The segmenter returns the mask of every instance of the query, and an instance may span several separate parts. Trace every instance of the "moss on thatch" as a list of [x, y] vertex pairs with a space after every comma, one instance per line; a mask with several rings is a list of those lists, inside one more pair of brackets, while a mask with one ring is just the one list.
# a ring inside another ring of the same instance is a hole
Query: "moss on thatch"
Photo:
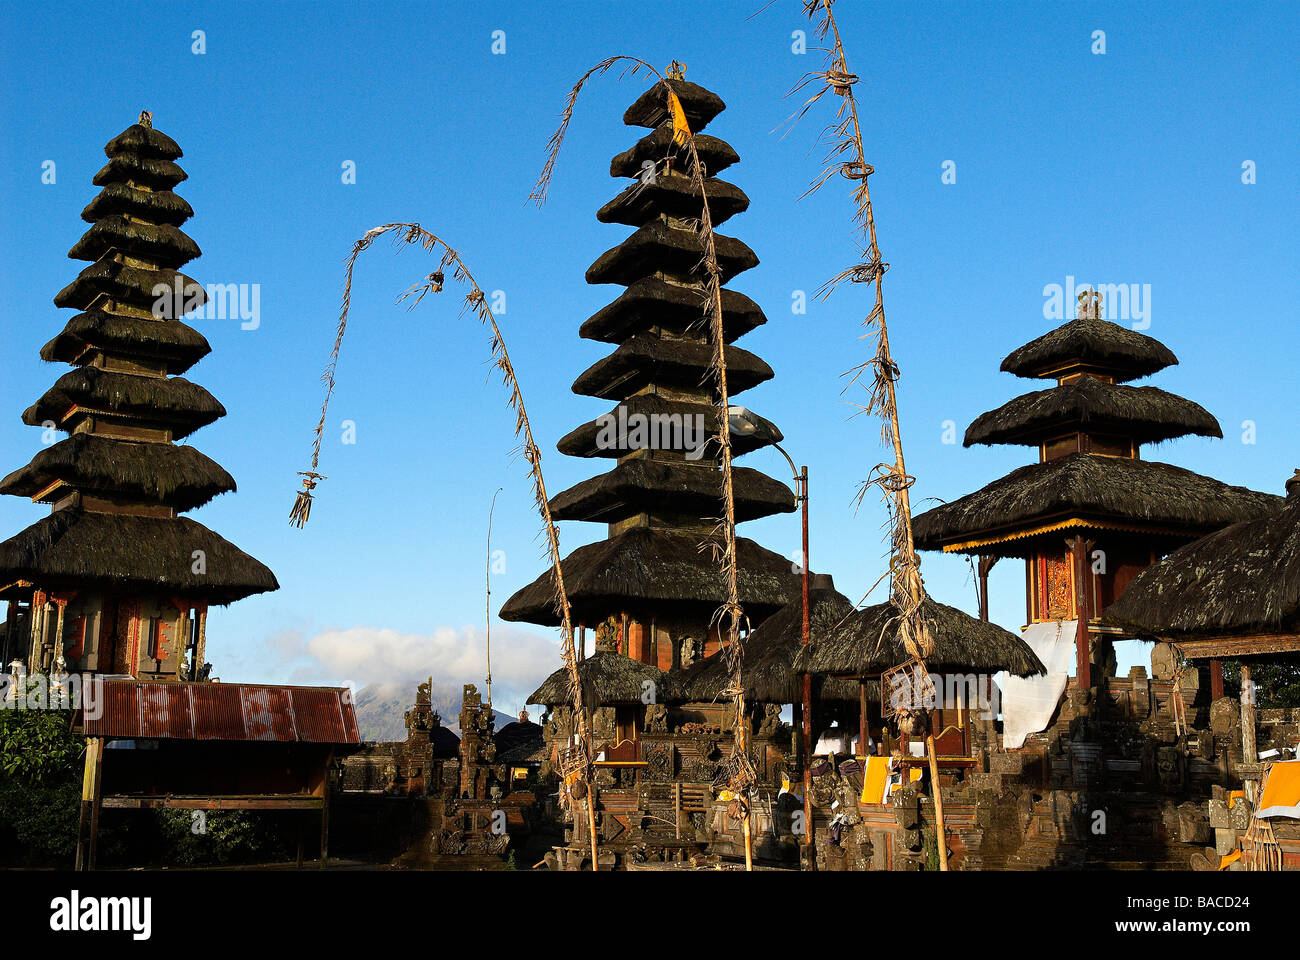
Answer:
[[178, 320], [160, 321], [92, 310], [73, 316], [61, 333], [42, 347], [41, 356], [45, 361], [73, 363], [78, 361], [88, 349], [97, 349], [115, 355], [166, 361], [168, 374], [181, 374], [212, 350], [205, 337], [195, 329]]
[[[643, 175], [647, 160], [657, 164], [671, 153], [684, 157], [681, 149], [671, 145], [673, 137], [672, 129], [658, 126], [654, 131], [639, 140], [629, 149], [615, 156], [611, 162], [610, 173], [612, 177], [639, 177]], [[696, 135], [695, 140], [697, 154], [709, 173], [715, 175], [739, 161], [739, 156], [731, 146], [721, 139], [704, 135]]]
[[648, 89], [625, 111], [623, 122], [629, 126], [656, 127], [670, 119], [667, 110], [667, 90], [671, 89], [677, 96], [691, 131], [696, 134], [725, 109], [725, 103], [719, 96], [703, 87], [682, 79], [669, 78], [661, 80]]
[[1070, 361], [1076, 361], [1113, 370], [1118, 381], [1138, 379], [1178, 363], [1174, 354], [1158, 340], [1110, 321], [1091, 319], [1075, 319], [1062, 325], [1015, 350], [1002, 361], [1001, 370], [1026, 378], [1051, 376], [1054, 369]]
[[975, 537], [1069, 517], [1129, 523], [1146, 529], [1165, 528], [1179, 535], [1209, 530], [1274, 512], [1282, 501], [1279, 497], [1224, 483], [1182, 468], [1157, 462], [1087, 454], [1074, 454], [1021, 468], [977, 491], [914, 517], [913, 534], [918, 548], [934, 550]]
[[100, 260], [84, 268], [75, 280], [56, 295], [53, 301], [57, 307], [86, 310], [99, 295], [147, 310], [151, 310], [159, 295], [154, 292], [159, 286], [173, 292], [179, 287], [186, 297], [195, 296], [194, 306], [202, 305], [207, 302], [206, 290], [192, 278], [180, 272], [168, 269], [156, 270], [143, 269], [108, 260]]
[[[609, 472], [574, 485], [550, 500], [553, 519], [612, 523], [643, 512], [670, 509], [676, 513], [705, 519], [719, 515], [722, 492], [722, 475], [716, 465], [637, 458], [620, 463]], [[736, 521], [743, 522], [796, 509], [794, 497], [788, 487], [756, 470], [738, 467], [733, 469], [733, 487]]]
[[[611, 704], [641, 704], [647, 688], [645, 683], [652, 683], [656, 702], [673, 702], [682, 699], [677, 681], [668, 674], [654, 666], [611, 651], [597, 651], [577, 664], [582, 687], [583, 701], [588, 708]], [[551, 706], [572, 703], [568, 686], [570, 676], [566, 667], [553, 672], [527, 699], [527, 703]]]
[[1148, 637], [1189, 638], [1197, 636], [1300, 634], [1300, 489], [1287, 498], [1282, 509], [1270, 515], [1228, 526], [1182, 547], [1138, 575], [1106, 612], [1106, 621]]
[[[701, 209], [699, 194], [692, 179], [680, 173], [658, 175], [652, 182], [635, 182], [598, 210], [596, 219], [603, 223], [617, 223], [639, 227], [663, 214], [686, 220], [699, 217]], [[712, 221], [715, 227], [748, 208], [750, 200], [741, 189], [730, 183], [710, 177], [705, 181]]]
[[[0, 583], [26, 578], [44, 588], [97, 586], [114, 591], [163, 593], [225, 605], [252, 594], [278, 589], [278, 582], [270, 569], [202, 525], [187, 518], [158, 518], [102, 514], [66, 509], [54, 513], [0, 544]], [[204, 573], [197, 572], [200, 556]]]
[[112, 372], [93, 367], [81, 367], [66, 373], [34, 404], [23, 413], [23, 422], [37, 427], [49, 420], [60, 425], [68, 410], [75, 405], [93, 410], [134, 416], [151, 422], [171, 425], [174, 438], [179, 439], [225, 415], [225, 408], [204, 388], [180, 377], [158, 378]]
[[[692, 230], [673, 226], [659, 219], [643, 225], [621, 243], [602, 254], [585, 273], [587, 282], [593, 284], [609, 283], [627, 285], [661, 271], [685, 277], [691, 276], [701, 262], [701, 240]], [[748, 246], [738, 239], [714, 233], [714, 241], [721, 282], [725, 283], [739, 273], [757, 266], [759, 259]]]
[[[638, 439], [630, 426], [635, 423], [670, 422], [662, 419], [652, 421], [647, 418], [679, 417], [685, 423], [703, 422], [705, 431], [711, 436], [716, 433], [718, 414], [717, 405], [668, 399], [658, 394], [638, 394], [623, 401], [605, 415], [606, 419], [593, 420], [570, 432], [557, 443], [557, 449], [566, 455], [578, 457], [601, 457], [616, 458], [637, 449], [654, 449], [686, 452], [679, 435], [659, 436], [659, 446], [651, 445], [649, 436], [645, 438], [645, 446], [634, 445]], [[751, 412], [750, 416], [764, 424], [771, 433], [770, 439], [756, 432], [749, 437], [735, 436], [731, 438], [732, 456], [738, 457], [784, 439], [782, 433], [775, 425]], [[627, 434], [615, 436], [616, 445], [606, 447], [600, 445], [607, 423], [620, 424], [620, 409], [629, 427]], [[704, 458], [716, 458], [716, 444], [710, 443], [705, 446]]]
[[[562, 563], [566, 589], [572, 605], [601, 617], [625, 610], [646, 609], [650, 617], [658, 604], [691, 607], [707, 619], [727, 595], [720, 566], [707, 551], [700, 550], [702, 536], [647, 528], [636, 528], [574, 550]], [[756, 622], [795, 598], [800, 588], [800, 578], [793, 573], [789, 560], [744, 538], [737, 538], [740, 596], [745, 610]], [[509, 598], [500, 611], [502, 619], [553, 626], [559, 623], [554, 607], [553, 571], [549, 570]]]
[[[769, 703], [795, 703], [802, 699], [802, 676], [793, 666], [802, 646], [802, 599], [801, 595], [766, 619], [744, 639], [741, 675], [747, 700]], [[711, 702], [726, 697], [731, 675], [725, 651], [720, 651], [682, 671], [680, 676], [683, 692], [688, 701]], [[853, 610], [853, 604], [830, 586], [809, 589], [810, 637], [814, 641], [825, 636]], [[858, 702], [859, 694], [858, 683], [818, 677], [812, 687], [816, 699]]]
[[105, 154], [110, 157], [125, 153], [132, 153], [169, 160], [176, 160], [184, 155], [178, 143], [157, 129], [137, 123], [130, 126], [107, 143], [104, 148]]
[[[680, 336], [688, 333], [697, 338], [707, 333], [704, 320], [705, 297], [700, 287], [671, 283], [657, 277], [647, 277], [632, 284], [616, 299], [582, 324], [580, 334], [583, 338], [618, 344], [633, 335], [646, 333], [653, 327], [659, 327]], [[761, 308], [750, 298], [733, 290], [722, 289], [724, 339], [728, 344], [767, 321]]]
[[194, 214], [188, 202], [174, 192], [142, 190], [120, 183], [113, 183], [105, 186], [101, 191], [83, 210], [81, 216], [84, 221], [93, 223], [113, 215], [126, 215], [142, 219], [152, 223], [179, 226]]
[[160, 443], [137, 443], [88, 434], [76, 434], [40, 451], [29, 464], [0, 481], [0, 494], [34, 496], [54, 481], [60, 480], [82, 491], [101, 494], [122, 493], [185, 510], [200, 506], [216, 496], [236, 489], [235, 481], [220, 465], [192, 447]]
[[1022, 395], [996, 409], [980, 415], [966, 431], [964, 445], [1012, 443], [1037, 446], [1042, 440], [1073, 428], [1096, 432], [1112, 432], [1133, 437], [1138, 443], [1154, 443], [1186, 435], [1196, 435], [1221, 438], [1222, 432], [1217, 420], [1199, 404], [1154, 387], [1135, 387], [1108, 383], [1093, 377], [1085, 376], [1048, 389]]
[[[935, 645], [934, 654], [925, 661], [929, 669], [939, 673], [994, 672], [1006, 670], [1019, 677], [1045, 673], [1042, 663], [1023, 640], [995, 624], [982, 621], [959, 610], [926, 597], [922, 603], [921, 614], [928, 626]], [[795, 660], [795, 670], [836, 676], [865, 677], [876, 676], [911, 659], [897, 635], [895, 607], [889, 603], [881, 603], [852, 612], [799, 653]]]
[[189, 178], [184, 170], [172, 161], [145, 156], [133, 151], [118, 154], [110, 158], [107, 164], [98, 171], [91, 182], [96, 186], [104, 186], [110, 183], [131, 181], [147, 185], [154, 189], [169, 190]]
[[[634, 335], [618, 347], [614, 352], [590, 366], [573, 382], [573, 393], [621, 401], [650, 384], [696, 388], [704, 385], [709, 374], [713, 348], [701, 341], [671, 339], [646, 335]], [[771, 366], [754, 354], [733, 345], [726, 348], [727, 381], [729, 394], [734, 396], [773, 377]]]
[[120, 215], [111, 215], [94, 223], [68, 253], [69, 258], [95, 261], [111, 250], [157, 263], [161, 267], [175, 269], [202, 255], [198, 245], [178, 228], [165, 224], [154, 224], [128, 220]]

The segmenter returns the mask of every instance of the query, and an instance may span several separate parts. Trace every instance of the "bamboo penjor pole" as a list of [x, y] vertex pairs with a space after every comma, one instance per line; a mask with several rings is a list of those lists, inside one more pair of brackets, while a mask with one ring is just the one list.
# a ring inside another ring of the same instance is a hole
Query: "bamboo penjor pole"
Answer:
[[[851, 370], [850, 386], [870, 374], [869, 400], [862, 410], [880, 416], [883, 436], [892, 448], [893, 462], [878, 464], [858, 491], [859, 501], [871, 486], [880, 486], [890, 515], [890, 600], [896, 611], [895, 621], [904, 649], [924, 667], [924, 660], [933, 653], [933, 640], [920, 610], [925, 593], [913, 537], [910, 492], [914, 479], [906, 471], [895, 387], [900, 371], [892, 356], [883, 300], [883, 276], [889, 269], [880, 252], [868, 182], [875, 169], [867, 163], [857, 103], [852, 90], [859, 78], [850, 71], [833, 10], [833, 0], [805, 0], [805, 12], [815, 21], [818, 38], [831, 38], [825, 70], [808, 75], [795, 87], [796, 91], [819, 81], [822, 87], [811, 95], [792, 119], [800, 118], [829, 91], [842, 98], [835, 120], [823, 132], [829, 143], [825, 168], [804, 196], [817, 190], [835, 173], [854, 183], [855, 218], [865, 242], [864, 259], [829, 280], [819, 292], [823, 300], [843, 281], [874, 284], [874, 304], [863, 324], [876, 331], [876, 356]], [[944, 847], [944, 829], [937, 774], [932, 776], [940, 847]], [[929, 746], [932, 764], [937, 768], [932, 741]], [[941, 869], [946, 869], [946, 857], [941, 857]]]
[[417, 223], [394, 222], [371, 229], [355, 242], [346, 263], [346, 277], [335, 341], [322, 379], [327, 391], [314, 437], [311, 470], [303, 472], [303, 489], [299, 492], [289, 519], [300, 529], [310, 516], [313, 489], [323, 477], [317, 472], [328, 407], [335, 385], [337, 363], [350, 312], [352, 277], [358, 256], [382, 235], [392, 234], [395, 242], [418, 245], [428, 252], [442, 251], [438, 267], [423, 280], [411, 286], [398, 300], [414, 308], [427, 294], [442, 292], [446, 270], [451, 269], [453, 280], [468, 288], [461, 313], [472, 312], [490, 332], [491, 356], [508, 390], [507, 405], [516, 412], [515, 431], [532, 480], [534, 501], [541, 517], [554, 576], [555, 605], [561, 619], [562, 635], [561, 651], [569, 683], [570, 698], [574, 708], [577, 748], [582, 753], [592, 870], [598, 870], [597, 845], [594, 812], [594, 782], [590, 739], [584, 711], [574, 646], [570, 606], [564, 584], [557, 530], [552, 518], [541, 468], [541, 453], [535, 442], [518, 380], [503, 337], [483, 291], [456, 250]]

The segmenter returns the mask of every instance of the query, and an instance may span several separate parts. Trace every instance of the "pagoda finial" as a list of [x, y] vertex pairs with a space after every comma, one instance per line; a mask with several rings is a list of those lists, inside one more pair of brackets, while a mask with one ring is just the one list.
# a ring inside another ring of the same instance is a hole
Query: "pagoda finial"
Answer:
[[1084, 289], [1077, 295], [1077, 319], [1091, 319], [1095, 320], [1102, 319], [1103, 298], [1099, 291]]
[[674, 59], [670, 63], [667, 69], [667, 78], [677, 80], [684, 80], [685, 73], [687, 69], [686, 65]]
[[142, 126], [149, 128], [152, 128], [152, 124], [153, 114], [147, 109], [140, 112], [138, 123]]

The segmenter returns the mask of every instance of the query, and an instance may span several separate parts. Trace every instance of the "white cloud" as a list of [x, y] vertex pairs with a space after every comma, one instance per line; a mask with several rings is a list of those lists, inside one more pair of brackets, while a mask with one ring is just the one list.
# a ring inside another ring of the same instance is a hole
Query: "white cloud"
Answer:
[[[483, 692], [486, 673], [486, 656], [483, 629], [470, 627], [437, 627], [430, 635], [404, 633], [388, 628], [360, 626], [321, 632], [306, 639], [298, 632], [284, 632], [271, 639], [271, 645], [292, 670], [292, 683], [350, 685], [357, 691], [367, 686], [407, 688], [413, 700], [415, 685], [432, 676], [436, 689], [459, 692], [463, 683], [475, 683]], [[522, 705], [524, 698], [561, 664], [558, 643], [551, 638], [510, 626], [495, 626], [492, 632], [493, 701], [498, 707]]]

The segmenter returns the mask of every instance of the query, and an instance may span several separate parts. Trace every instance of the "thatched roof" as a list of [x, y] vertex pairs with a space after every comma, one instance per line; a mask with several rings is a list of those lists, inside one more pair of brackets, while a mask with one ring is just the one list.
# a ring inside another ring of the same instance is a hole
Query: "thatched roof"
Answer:
[[1021, 529], [1072, 517], [1128, 524], [1145, 531], [1181, 535], [1212, 530], [1242, 520], [1266, 515], [1276, 510], [1282, 498], [1221, 482], [1173, 465], [1150, 461], [1078, 453], [1018, 469], [975, 492], [916, 516], [912, 526], [918, 548], [936, 550], [977, 537], [1018, 536]]
[[111, 250], [153, 262], [162, 267], [176, 269], [201, 255], [198, 245], [178, 228], [167, 224], [156, 224], [130, 220], [119, 214], [113, 214], [95, 222], [68, 253], [70, 259], [97, 260]]
[[[596, 219], [603, 223], [619, 223], [639, 227], [663, 213], [686, 221], [697, 218], [701, 215], [701, 203], [693, 180], [681, 172], [661, 173], [651, 182], [636, 182], [625, 188], [621, 193], [598, 210]], [[715, 227], [748, 208], [750, 199], [740, 188], [730, 183], [711, 177], [705, 181], [712, 221]]]
[[1291, 483], [1292, 492], [1280, 510], [1270, 515], [1228, 526], [1182, 547], [1138, 575], [1106, 612], [1106, 620], [1146, 636], [1179, 637], [1237, 635], [1300, 634], [1300, 483]]
[[[674, 513], [692, 515], [702, 519], [721, 515], [722, 473], [714, 464], [661, 460], [642, 457], [621, 462], [608, 472], [579, 483], [552, 498], [549, 505], [555, 520], [580, 520], [611, 523], [647, 511], [671, 509]], [[786, 485], [754, 469], [735, 466], [733, 470], [733, 491], [737, 523], [795, 510], [795, 497]]]
[[631, 126], [656, 127], [668, 120], [666, 85], [677, 95], [691, 131], [696, 134], [725, 109], [725, 103], [719, 96], [703, 87], [683, 79], [665, 79], [657, 82], [640, 96], [625, 112], [623, 119], [624, 123]]
[[198, 307], [207, 302], [206, 290], [192, 278], [177, 271], [165, 269], [155, 270], [136, 267], [110, 260], [100, 260], [85, 267], [76, 279], [54, 297], [54, 304], [59, 307], [86, 310], [100, 295], [150, 311], [159, 297], [153, 292], [160, 284], [171, 290], [181, 289], [185, 296], [193, 296], [193, 304]]
[[211, 348], [205, 337], [195, 329], [178, 320], [151, 320], [93, 309], [72, 317], [61, 332], [41, 349], [41, 359], [52, 362], [74, 363], [83, 359], [88, 350], [96, 349], [115, 354], [165, 361], [168, 374], [181, 374], [210, 352]]
[[[928, 669], [941, 673], [996, 672], [1007, 670], [1020, 677], [1045, 673], [1042, 663], [1023, 640], [995, 624], [982, 621], [959, 610], [926, 597], [922, 605], [922, 616], [928, 624], [936, 651], [926, 662]], [[876, 676], [911, 659], [897, 636], [894, 606], [887, 602], [854, 611], [799, 653], [795, 661], [795, 670], [839, 676], [867, 677]]]
[[[96, 585], [116, 591], [164, 593], [225, 605], [249, 595], [278, 589], [278, 581], [268, 568], [201, 524], [187, 518], [162, 518], [101, 514], [66, 508], [52, 514], [0, 544], [0, 584], [26, 578], [45, 588]], [[201, 551], [206, 572], [195, 573], [195, 551]]]
[[225, 408], [204, 388], [180, 377], [158, 378], [112, 372], [94, 367], [81, 367], [66, 373], [23, 414], [23, 422], [36, 427], [49, 420], [59, 424], [73, 405], [92, 410], [131, 415], [154, 422], [172, 425], [174, 438], [179, 439], [225, 415]]
[[75, 434], [40, 451], [26, 467], [12, 473], [0, 481], [0, 494], [34, 497], [54, 481], [60, 480], [80, 490], [95, 493], [126, 493], [183, 510], [194, 509], [216, 496], [236, 489], [235, 481], [220, 465], [192, 447], [160, 443], [138, 443], [90, 434]]
[[[706, 300], [700, 286], [672, 283], [657, 277], [647, 277], [632, 284], [615, 300], [585, 321], [579, 331], [583, 338], [618, 344], [632, 335], [646, 333], [652, 327], [660, 327], [680, 336], [689, 331], [698, 338], [707, 332], [705, 321]], [[767, 321], [762, 310], [751, 298], [724, 287], [722, 295], [724, 339], [728, 344]]]
[[145, 156], [135, 152], [125, 152], [114, 156], [93, 176], [92, 183], [96, 186], [103, 186], [110, 183], [132, 181], [145, 184], [155, 189], [170, 190], [189, 177], [178, 164], [168, 160]]
[[124, 183], [112, 183], [105, 186], [101, 191], [82, 211], [82, 219], [92, 223], [110, 216], [120, 214], [138, 218], [154, 223], [178, 226], [193, 215], [193, 210], [189, 203], [174, 192], [141, 190]]
[[1062, 325], [1015, 350], [1003, 360], [1000, 370], [1028, 378], [1055, 375], [1051, 372], [1072, 360], [1113, 371], [1119, 381], [1138, 379], [1178, 363], [1174, 354], [1158, 340], [1110, 321], [1094, 319], [1075, 319]]
[[1044, 439], [1075, 426], [1083, 430], [1112, 432], [1133, 437], [1138, 443], [1154, 443], [1190, 434], [1221, 438], [1222, 432], [1216, 419], [1197, 403], [1154, 387], [1137, 387], [1111, 384], [1088, 375], [1051, 388], [1022, 395], [996, 409], [980, 415], [966, 431], [964, 445], [1012, 443], [1036, 446]]
[[[612, 651], [597, 651], [578, 663], [578, 671], [583, 687], [583, 702], [589, 707], [620, 703], [641, 704], [647, 681], [654, 684], [656, 702], [670, 702], [679, 700], [681, 696], [678, 682], [667, 673], [653, 666]], [[567, 669], [562, 667], [549, 676], [525, 702], [550, 706], [570, 704]]]
[[[572, 388], [575, 393], [607, 399], [619, 400], [627, 398], [649, 384], [682, 386], [690, 388], [703, 386], [710, 375], [712, 348], [703, 341], [673, 339], [639, 334], [629, 338], [612, 353], [593, 364], [574, 381]], [[773, 377], [773, 371], [768, 364], [751, 352], [729, 345], [726, 349], [727, 379], [729, 394], [734, 396]]]
[[[769, 703], [794, 703], [802, 699], [802, 678], [793, 665], [802, 645], [802, 600], [800, 596], [766, 619], [744, 639], [741, 675], [747, 700]], [[680, 678], [685, 697], [688, 701], [711, 702], [723, 697], [730, 682], [730, 671], [726, 661], [726, 652], [721, 650], [681, 671]], [[854, 609], [852, 603], [834, 588], [829, 576], [815, 576], [809, 592], [810, 636], [813, 641], [823, 637]], [[858, 682], [817, 677], [813, 685], [814, 698], [824, 700], [859, 701]]]
[[183, 156], [183, 152], [175, 140], [153, 127], [138, 123], [130, 126], [107, 143], [104, 148], [105, 154], [110, 157], [125, 153], [130, 153], [170, 160], [174, 160]]
[[[690, 276], [700, 264], [703, 254], [700, 238], [692, 230], [672, 226], [660, 219], [642, 226], [621, 243], [602, 254], [586, 271], [586, 281], [591, 284], [610, 283], [627, 285], [661, 271], [682, 276]], [[721, 281], [725, 283], [741, 272], [757, 266], [759, 259], [746, 244], [736, 238], [715, 233], [714, 240]]]
[[[630, 148], [615, 156], [611, 161], [610, 174], [614, 177], [640, 177], [644, 172], [643, 164], [647, 161], [658, 163], [671, 153], [684, 158], [684, 150], [672, 145], [673, 134], [670, 128], [658, 127]], [[695, 139], [697, 154], [708, 172], [715, 175], [739, 161], [739, 156], [731, 146], [721, 139], [697, 133]]]
[[497, 749], [496, 763], [517, 764], [539, 762], [545, 758], [545, 746], [542, 727], [530, 721], [520, 721], [516, 720], [506, 724], [494, 733], [493, 741]]
[[[576, 616], [590, 625], [620, 610], [653, 609], [659, 604], [695, 605], [707, 618], [727, 595], [719, 565], [707, 550], [700, 550], [703, 535], [671, 532], [650, 528], [635, 528], [574, 550], [562, 563], [565, 586]], [[737, 538], [740, 596], [745, 609], [756, 621], [797, 597], [801, 579], [793, 573], [789, 560], [745, 538]], [[559, 624], [553, 601], [553, 570], [548, 571], [509, 598], [500, 611], [502, 619], [551, 626]]]
[[[661, 430], [657, 445], [651, 442], [653, 438], [645, 437], [645, 446], [637, 445], [640, 440], [634, 429], [636, 423], [672, 423], [666, 417], [682, 418], [681, 422], [700, 422], [690, 418], [701, 417], [706, 432], [711, 436], [717, 432], [718, 407], [713, 404], [670, 399], [658, 394], [638, 394], [621, 402], [605, 415], [606, 419], [593, 420], [573, 430], [557, 443], [557, 449], [564, 454], [577, 457], [601, 457], [616, 458], [637, 449], [654, 449], [684, 452], [683, 436], [673, 431]], [[732, 456], [738, 457], [784, 439], [776, 425], [750, 412], [750, 416], [766, 425], [770, 438], [757, 431], [749, 436], [733, 436], [731, 440]], [[600, 446], [607, 423], [613, 423], [616, 433], [614, 446]], [[704, 458], [716, 457], [716, 444], [710, 443], [705, 446]], [[619, 423], [627, 423], [626, 433], [618, 433]], [[651, 422], [650, 417], [660, 418]]]

